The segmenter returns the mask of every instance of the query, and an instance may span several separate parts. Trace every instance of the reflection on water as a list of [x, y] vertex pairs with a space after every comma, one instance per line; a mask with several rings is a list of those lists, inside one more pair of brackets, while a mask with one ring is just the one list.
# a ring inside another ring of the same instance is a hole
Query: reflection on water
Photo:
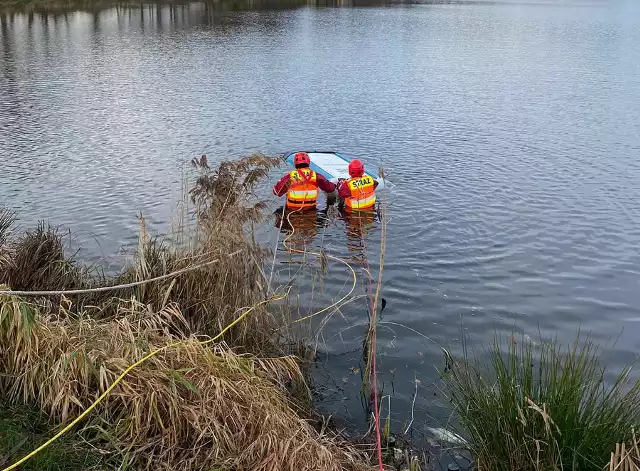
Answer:
[[314, 209], [302, 211], [298, 210], [287, 210], [283, 206], [274, 211], [275, 220], [274, 225], [283, 235], [286, 247], [297, 250], [305, 251], [308, 247], [312, 247], [316, 244], [319, 235], [324, 236], [328, 227], [344, 226], [345, 240], [346, 246], [350, 256], [348, 261], [362, 264], [366, 255], [366, 242], [369, 238], [370, 232], [376, 229], [380, 217], [377, 209], [358, 211], [346, 211], [342, 205], [331, 202], [322, 209]]
[[306, 251], [307, 247], [313, 246], [319, 232], [326, 228], [329, 224], [328, 212], [329, 206], [321, 210], [314, 209], [302, 211], [295, 211], [279, 208], [274, 212], [275, 216], [275, 227], [279, 229], [284, 235], [286, 246], [293, 250]]
[[341, 219], [345, 225], [345, 230], [349, 251], [363, 254], [366, 249], [366, 242], [369, 238], [369, 233], [376, 229], [376, 224], [378, 221], [378, 214], [376, 210], [356, 211], [351, 212], [341, 209]]
[[[640, 212], [640, 61], [640, 4], [631, 0], [591, 2], [465, 2], [378, 8], [311, 8], [233, 12], [216, 10], [204, 4], [150, 6], [57, 14], [0, 14], [0, 201], [18, 210], [24, 227], [43, 217], [72, 230], [86, 249], [82, 255], [93, 261], [135, 242], [139, 210], [152, 230], [167, 229], [181, 194], [183, 163], [198, 155], [234, 157], [259, 151], [274, 155], [295, 148], [339, 150], [364, 159], [365, 165], [382, 166], [395, 186], [379, 197], [388, 204], [389, 217], [383, 295], [388, 302], [377, 339], [384, 394], [392, 393], [392, 415], [399, 425], [407, 420], [418, 378], [415, 432], [439, 425], [450, 416], [446, 402], [433, 387], [441, 359], [438, 343], [456, 352], [464, 331], [478, 349], [497, 331], [572, 338], [579, 327], [604, 343], [622, 333], [619, 341], [605, 350], [607, 363], [614, 368], [634, 358], [639, 348]], [[367, 317], [367, 301], [362, 296], [341, 308], [325, 325], [318, 340], [323, 365], [337, 382], [323, 385], [327, 411], [362, 426], [357, 375]], [[380, 222], [342, 218], [335, 207], [328, 208], [326, 221], [303, 217], [291, 243], [355, 261], [366, 260], [375, 274], [379, 262]], [[307, 313], [338, 299], [349, 291], [351, 277], [343, 265], [331, 263], [320, 288], [296, 300]], [[281, 246], [282, 235], [272, 220], [260, 232], [269, 247]], [[365, 268], [355, 262], [359, 278], [356, 295], [367, 295]], [[282, 273], [310, 287], [313, 274], [298, 274], [297, 267]]]

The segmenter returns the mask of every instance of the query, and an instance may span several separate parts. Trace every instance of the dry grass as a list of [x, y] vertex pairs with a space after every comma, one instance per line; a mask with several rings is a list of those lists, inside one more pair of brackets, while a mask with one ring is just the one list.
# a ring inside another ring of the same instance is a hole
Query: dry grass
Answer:
[[[141, 215], [139, 246], [132, 258], [132, 264], [114, 279], [105, 279], [95, 270], [81, 265], [66, 254], [63, 234], [44, 223], [12, 240], [4, 240], [13, 219], [12, 214], [6, 211], [0, 213], [0, 255], [5, 254], [1, 261], [0, 281], [15, 290], [63, 290], [116, 285], [144, 280], [220, 260], [177, 277], [126, 290], [72, 297], [74, 309], [68, 311], [71, 316], [79, 312], [97, 318], [109, 318], [120, 314], [121, 298], [133, 298], [150, 312], [158, 311], [171, 302], [179, 305], [192, 330], [201, 334], [214, 335], [237, 316], [239, 309], [251, 306], [266, 298], [266, 284], [262, 267], [266, 250], [250, 237], [250, 225], [260, 222], [265, 204], [254, 197], [255, 186], [279, 160], [257, 154], [235, 162], [223, 162], [218, 169], [211, 170], [204, 161], [195, 161], [199, 175], [189, 194], [196, 206], [195, 223], [182, 225], [183, 234], [162, 237], [152, 236], [147, 232], [145, 221]], [[270, 349], [276, 322], [265, 310], [231, 332], [232, 343], [237, 347], [244, 346], [253, 349], [260, 345]], [[59, 310], [59, 299], [52, 299], [51, 311]]]
[[9, 260], [0, 276], [0, 282], [8, 285], [17, 290], [35, 290], [44, 285], [50, 290], [67, 289], [75, 289], [84, 287], [89, 278], [82, 271], [71, 257], [66, 256], [62, 233], [41, 221], [35, 230], [28, 230], [19, 238], [12, 243], [9, 253]]
[[5, 273], [11, 260], [7, 243], [11, 229], [15, 221], [15, 214], [9, 210], [3, 207], [0, 207], [0, 278], [4, 272]]
[[15, 221], [15, 214], [6, 208], [0, 206], [0, 246], [3, 246], [6, 242], [10, 231]]
[[[210, 349], [192, 337], [181, 346], [169, 349], [133, 371], [100, 407], [87, 427], [99, 432], [97, 437], [106, 440], [137, 468], [183, 470], [203, 469], [284, 470], [312, 469], [317, 470], [366, 469], [359, 454], [337, 443], [335, 437], [321, 435], [303, 418], [286, 393], [289, 382], [303, 383], [304, 379], [294, 357], [262, 358], [247, 354], [237, 355], [222, 343]], [[66, 423], [89, 405], [127, 366], [148, 352], [183, 336], [180, 330], [186, 323], [173, 304], [156, 314], [125, 316], [109, 321], [98, 321], [87, 318], [71, 320], [41, 315], [39, 306], [11, 297], [0, 297], [0, 340], [4, 348], [0, 360], [5, 376], [0, 384], [4, 395], [15, 402], [34, 403], [59, 423]]]
[[131, 266], [115, 279], [102, 279], [65, 256], [61, 234], [45, 225], [0, 245], [9, 259], [1, 282], [13, 288], [51, 290], [115, 284], [143, 280], [216, 260], [220, 260], [177, 277], [119, 292], [28, 300], [10, 296], [0, 296], [0, 392], [14, 403], [36, 406], [48, 414], [54, 424], [67, 424], [97, 398], [126, 367], [155, 349], [184, 338], [182, 346], [170, 348], [133, 370], [84, 423], [83, 434], [114, 459], [138, 469], [170, 470], [368, 470], [366, 457], [335, 436], [319, 433], [312, 427], [305, 401], [309, 396], [298, 358], [290, 355], [289, 344], [276, 336], [278, 321], [263, 307], [257, 308], [245, 321], [224, 335], [225, 343], [202, 345], [198, 340], [217, 333], [246, 309], [266, 299], [266, 280], [262, 269], [266, 253], [251, 237], [251, 225], [260, 221], [264, 204], [255, 197], [254, 187], [279, 160], [257, 155], [210, 170], [204, 159], [194, 162], [200, 175], [190, 194], [196, 209], [194, 225], [182, 224], [190, 233], [159, 238], [150, 236], [141, 217], [140, 241]]
[[631, 432], [632, 440], [628, 445], [625, 443], [617, 443], [615, 447], [615, 452], [611, 451], [611, 458], [608, 467], [609, 471], [640, 471], [640, 441], [639, 441], [634, 428]]
[[[209, 168], [205, 161], [194, 161], [200, 175], [189, 194], [196, 207], [197, 224], [186, 237], [182, 234], [172, 239], [189, 240], [186, 247], [149, 235], [141, 218], [140, 242], [134, 266], [116, 281], [123, 283], [151, 278], [215, 260], [220, 261], [176, 278], [135, 289], [135, 299], [156, 311], [171, 301], [178, 304], [193, 331], [213, 335], [238, 316], [238, 309], [251, 306], [267, 297], [266, 284], [262, 268], [266, 251], [248, 235], [247, 227], [262, 220], [265, 203], [255, 198], [255, 186], [279, 160], [259, 155], [254, 155], [238, 161], [224, 162], [215, 171]], [[252, 349], [270, 344], [276, 324], [272, 316], [263, 310], [231, 332], [233, 346], [245, 346]], [[114, 311], [107, 309], [101, 316], [111, 315]]]

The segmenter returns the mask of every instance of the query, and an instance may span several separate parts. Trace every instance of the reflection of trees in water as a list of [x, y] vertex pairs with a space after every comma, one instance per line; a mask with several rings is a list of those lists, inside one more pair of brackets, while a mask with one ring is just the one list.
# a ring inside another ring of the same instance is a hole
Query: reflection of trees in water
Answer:
[[[38, 96], [31, 92], [33, 84], [28, 80], [31, 69], [40, 67], [34, 63], [44, 57], [49, 58], [56, 35], [66, 34], [69, 30], [68, 14], [59, 12], [43, 14], [32, 11], [25, 13], [0, 11], [0, 102], [4, 103], [0, 114], [1, 130], [24, 138], [36, 134], [32, 131], [38, 127], [37, 109], [44, 105], [42, 95]], [[11, 142], [4, 141], [10, 145], [15, 139]], [[63, 22], [61, 29], [59, 22]]]
[[277, 15], [232, 15], [227, 13], [242, 11], [261, 11], [293, 9], [304, 6], [321, 7], [345, 7], [383, 5], [398, 3], [387, 0], [222, 0], [176, 4], [164, 2], [137, 4], [122, 2], [114, 4], [107, 0], [62, 0], [57, 4], [53, 0], [48, 0], [46, 7], [37, 3], [42, 0], [33, 0], [32, 4], [22, 6], [24, 13], [17, 9], [8, 13], [0, 13], [3, 31], [3, 43], [5, 43], [9, 28], [8, 23], [13, 21], [14, 14], [25, 15], [30, 31], [36, 21], [41, 22], [43, 34], [47, 37], [51, 21], [55, 27], [62, 16], [68, 26], [67, 12], [85, 11], [91, 15], [92, 30], [94, 38], [102, 33], [101, 23], [106, 17], [111, 18], [115, 17], [119, 27], [126, 25], [135, 25], [143, 33], [147, 27], [158, 31], [186, 29], [196, 26], [212, 26], [225, 32], [231, 32], [236, 29], [242, 29], [249, 25], [258, 25], [262, 28], [278, 30], [286, 27], [283, 23], [287, 20]]
[[[12, 57], [13, 47], [12, 41], [12, 37], [9, 33], [13, 26], [15, 14], [0, 12], [0, 33], [2, 40], [0, 43], [0, 47], [3, 54], [4, 65], [9, 64]], [[3, 66], [0, 70], [4, 70]]]
[[[0, 102], [2, 102], [4, 110], [0, 114], [0, 137], [6, 132], [11, 133], [13, 127], [11, 123], [16, 123], [20, 121], [21, 109], [19, 105], [17, 84], [16, 57], [13, 28], [16, 16], [12, 13], [6, 13], [2, 12], [0, 15], [0, 50], [2, 54], [0, 57]], [[12, 120], [1, 119], [5, 113], [15, 119]]]

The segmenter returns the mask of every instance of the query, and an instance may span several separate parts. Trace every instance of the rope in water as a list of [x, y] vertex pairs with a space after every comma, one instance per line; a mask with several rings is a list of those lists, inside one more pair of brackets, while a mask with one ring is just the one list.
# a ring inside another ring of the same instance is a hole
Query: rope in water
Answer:
[[287, 243], [293, 236], [295, 232], [295, 228], [291, 222], [290, 216], [295, 213], [300, 211], [300, 209], [287, 212], [287, 220], [291, 229], [291, 231], [282, 243], [284, 248], [291, 253], [307, 254], [311, 254], [321, 258], [323, 255], [330, 259], [340, 262], [348, 268], [351, 273], [352, 280], [352, 284], [349, 291], [341, 298], [337, 301], [326, 307], [309, 315], [305, 316], [294, 321], [291, 323], [298, 323], [304, 321], [335, 308], [337, 309], [346, 299], [350, 297], [355, 290], [357, 285], [357, 274], [352, 266], [342, 258], [323, 252], [315, 252], [297, 249], [290, 247]]
[[[372, 331], [371, 349], [372, 355], [372, 370], [374, 394], [374, 417], [376, 433], [376, 448], [379, 471], [384, 471], [384, 465], [382, 455], [382, 449], [380, 427], [379, 407], [377, 387], [376, 343], [376, 325], [375, 306], [370, 269], [366, 252], [366, 244], [363, 237], [361, 238], [364, 254], [364, 262], [366, 265], [366, 271], [368, 275], [369, 306], [371, 315]], [[352, 275], [352, 286], [348, 293], [339, 300], [331, 305], [319, 311], [296, 320], [292, 323], [302, 322], [335, 307], [339, 308], [341, 303], [351, 296], [355, 290], [357, 285], [357, 275], [352, 265], [347, 262], [344, 259], [325, 253], [314, 252], [292, 248], [287, 243], [293, 236], [295, 232], [295, 228], [291, 222], [290, 218], [291, 214], [301, 211], [298, 209], [287, 213], [287, 220], [291, 229], [290, 233], [283, 241], [283, 247], [290, 252], [304, 254], [311, 254], [321, 257], [323, 255], [344, 264], [350, 271]]]

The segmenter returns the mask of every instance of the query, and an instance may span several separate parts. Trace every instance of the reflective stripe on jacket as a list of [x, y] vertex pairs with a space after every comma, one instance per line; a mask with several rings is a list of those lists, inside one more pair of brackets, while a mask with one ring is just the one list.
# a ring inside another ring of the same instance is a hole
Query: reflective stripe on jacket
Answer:
[[289, 189], [287, 193], [287, 207], [294, 209], [302, 209], [315, 207], [317, 203], [318, 191], [317, 175], [313, 170], [306, 168], [302, 168], [291, 171], [289, 175]]
[[345, 198], [345, 204], [348, 209], [358, 210], [371, 208], [375, 205], [376, 199], [374, 179], [371, 176], [365, 175], [364, 176], [350, 179], [346, 182], [349, 188], [351, 193], [350, 197]]

